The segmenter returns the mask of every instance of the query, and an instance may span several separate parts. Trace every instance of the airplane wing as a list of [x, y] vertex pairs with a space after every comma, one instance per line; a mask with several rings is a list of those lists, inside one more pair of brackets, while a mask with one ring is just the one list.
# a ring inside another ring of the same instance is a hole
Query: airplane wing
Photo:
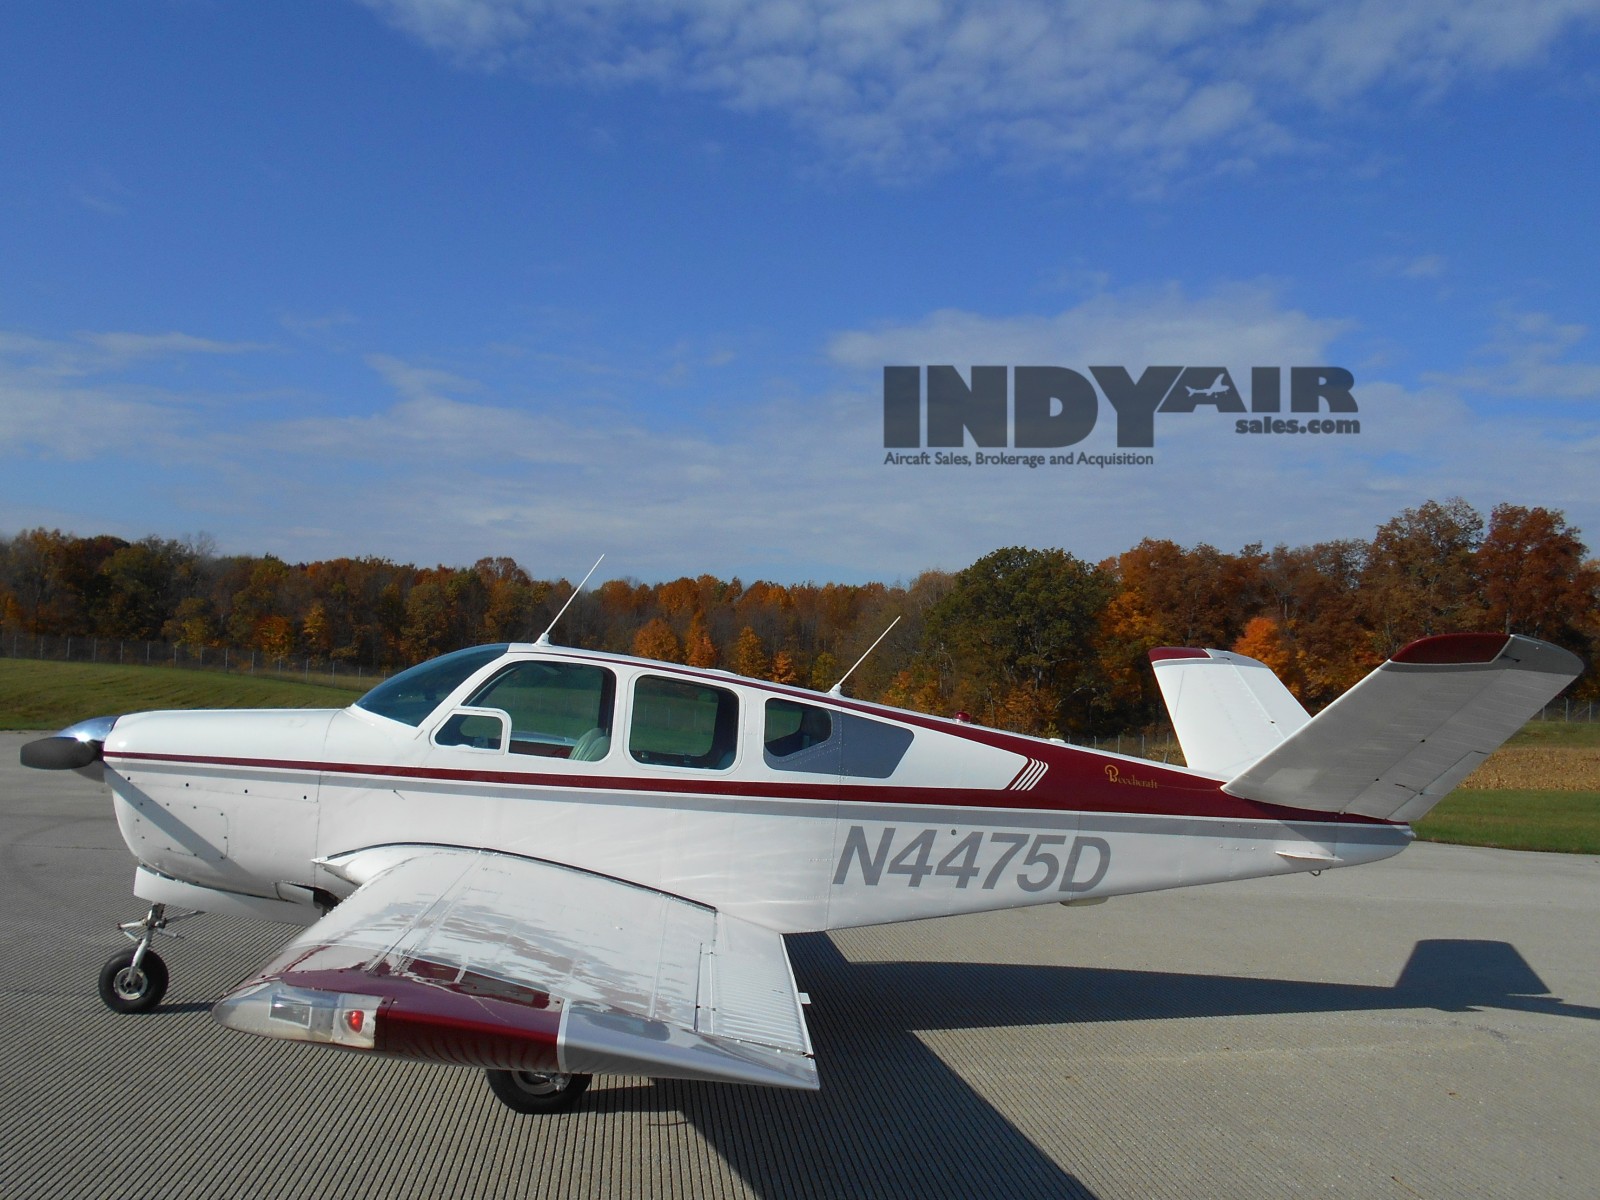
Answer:
[[628, 1074], [816, 1089], [819, 1085], [798, 994], [781, 935], [690, 901], [572, 868], [491, 851], [429, 846], [389, 846], [324, 860], [332, 871], [361, 886], [263, 969], [219, 1001], [212, 1013], [223, 1025], [263, 1035], [347, 1047], [397, 1057], [485, 1068], [547, 1072]]
[[1561, 647], [1516, 634], [1446, 634], [1421, 639], [1402, 648], [1345, 694], [1223, 785], [1226, 793], [1260, 801], [1322, 812], [1340, 812], [1413, 823], [1429, 810], [1580, 673], [1583, 663]]

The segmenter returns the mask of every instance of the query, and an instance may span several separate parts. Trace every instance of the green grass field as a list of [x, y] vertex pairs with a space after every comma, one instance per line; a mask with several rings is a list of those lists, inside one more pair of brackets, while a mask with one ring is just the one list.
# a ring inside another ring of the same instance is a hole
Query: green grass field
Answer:
[[1414, 828], [1422, 840], [1515, 849], [1600, 854], [1600, 794], [1592, 792], [1519, 789], [1475, 790], [1457, 789]]
[[0, 658], [0, 729], [54, 731], [89, 717], [159, 709], [267, 707], [331, 708], [347, 706], [365, 688], [352, 678], [348, 687], [255, 675], [164, 667], [99, 665]]
[[1507, 742], [1507, 746], [1560, 747], [1600, 747], [1600, 720], [1588, 721], [1584, 720], [1566, 721], [1557, 719], [1547, 721], [1535, 720], [1530, 722]]
[[1600, 854], [1600, 791], [1582, 789], [1594, 777], [1593, 766], [1579, 764], [1574, 756], [1600, 748], [1600, 721], [1534, 720], [1505, 743], [1511, 754], [1498, 762], [1520, 762], [1519, 770], [1499, 772], [1519, 784], [1564, 783], [1565, 787], [1499, 786], [1488, 788], [1458, 788], [1414, 828], [1423, 840], [1516, 849]]

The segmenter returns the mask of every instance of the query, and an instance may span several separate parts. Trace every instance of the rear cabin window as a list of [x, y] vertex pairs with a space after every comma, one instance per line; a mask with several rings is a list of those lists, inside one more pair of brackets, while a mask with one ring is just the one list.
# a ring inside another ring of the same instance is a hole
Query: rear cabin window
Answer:
[[[493, 677], [464, 702], [470, 707], [504, 711], [510, 718], [509, 752], [577, 761], [597, 761], [609, 753], [616, 682], [611, 670], [587, 664], [544, 661], [525, 661], [511, 665]], [[475, 744], [472, 735], [485, 718], [464, 713], [451, 716], [434, 740], [441, 744]]]
[[769, 699], [765, 704], [764, 761], [773, 770], [869, 778], [886, 778], [893, 774], [913, 740], [912, 731], [894, 725], [791, 700]]
[[642, 763], [719, 770], [732, 765], [737, 747], [738, 727], [738, 699], [732, 691], [681, 679], [646, 674], [635, 681], [628, 747], [633, 758]]

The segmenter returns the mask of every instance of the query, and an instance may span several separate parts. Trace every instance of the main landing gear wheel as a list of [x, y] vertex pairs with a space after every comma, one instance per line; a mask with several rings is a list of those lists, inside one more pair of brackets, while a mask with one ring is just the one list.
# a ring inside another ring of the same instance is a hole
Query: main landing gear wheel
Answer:
[[490, 1087], [501, 1102], [516, 1111], [523, 1113], [549, 1113], [563, 1111], [574, 1106], [591, 1083], [592, 1076], [588, 1074], [543, 1073], [523, 1071], [489, 1069], [485, 1073]]
[[100, 997], [109, 1008], [120, 1013], [142, 1013], [154, 1008], [163, 997], [168, 985], [168, 973], [165, 963], [157, 953], [147, 950], [140, 956], [138, 947], [114, 954], [101, 969], [98, 986]]

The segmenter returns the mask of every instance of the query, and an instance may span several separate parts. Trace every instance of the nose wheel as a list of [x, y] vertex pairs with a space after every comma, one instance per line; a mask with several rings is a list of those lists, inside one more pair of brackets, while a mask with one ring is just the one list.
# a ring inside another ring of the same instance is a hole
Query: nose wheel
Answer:
[[154, 1008], [164, 996], [169, 980], [168, 971], [163, 959], [154, 951], [146, 949], [141, 958], [139, 949], [121, 951], [111, 957], [101, 969], [98, 986], [101, 999], [112, 1010], [121, 1013], [142, 1013]]
[[157, 934], [177, 939], [181, 936], [167, 929], [170, 924], [199, 914], [192, 910], [168, 915], [165, 904], [154, 904], [142, 920], [124, 923], [118, 928], [136, 944], [132, 949], [119, 952], [106, 961], [100, 972], [98, 983], [99, 995], [108, 1008], [120, 1013], [141, 1013], [153, 1009], [163, 998], [169, 982], [169, 973], [163, 959], [150, 946]]

